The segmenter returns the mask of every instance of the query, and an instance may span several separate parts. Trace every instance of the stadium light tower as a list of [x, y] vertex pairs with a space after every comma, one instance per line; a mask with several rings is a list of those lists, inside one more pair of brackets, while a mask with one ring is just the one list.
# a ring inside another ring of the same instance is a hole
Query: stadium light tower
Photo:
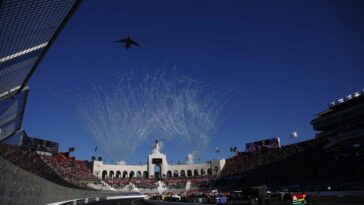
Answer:
[[220, 152], [220, 148], [218, 147], [216, 147], [215, 150], [215, 159], [217, 160], [219, 156], [218, 156]]
[[295, 141], [298, 137], [298, 135], [296, 131], [292, 131], [294, 132], [291, 132], [290, 136], [293, 140], [294, 145], [295, 143]]

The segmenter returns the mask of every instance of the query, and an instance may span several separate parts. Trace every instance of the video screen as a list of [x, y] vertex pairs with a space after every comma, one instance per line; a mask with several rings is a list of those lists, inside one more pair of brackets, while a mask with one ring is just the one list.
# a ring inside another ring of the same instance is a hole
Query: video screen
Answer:
[[152, 164], [162, 164], [162, 159], [160, 158], [154, 158], [156, 159], [152, 159]]

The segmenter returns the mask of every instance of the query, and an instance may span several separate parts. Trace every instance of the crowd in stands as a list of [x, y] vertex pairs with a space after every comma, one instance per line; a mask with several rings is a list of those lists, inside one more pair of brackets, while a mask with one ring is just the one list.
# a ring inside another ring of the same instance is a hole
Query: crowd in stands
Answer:
[[70, 183], [80, 187], [86, 187], [87, 182], [93, 182], [98, 181], [98, 178], [91, 173], [91, 172], [86, 166], [84, 161], [77, 160], [64, 154], [65, 153], [58, 153], [52, 156], [42, 155], [41, 158], [50, 168], [65, 180]]
[[336, 190], [342, 190], [346, 188], [339, 185], [347, 184], [355, 187], [356, 184], [364, 184], [364, 164], [362, 163], [364, 159], [364, 150], [360, 147], [350, 147], [350, 149], [346, 149], [338, 147], [334, 149], [326, 149], [325, 146], [326, 141], [322, 139], [315, 139], [304, 142], [290, 145], [279, 148], [251, 153], [239, 154], [233, 158], [229, 159], [224, 169], [222, 178], [214, 184], [218, 187], [224, 187], [237, 188], [243, 184], [249, 186], [253, 186], [266, 184], [272, 187], [284, 187], [299, 188], [312, 191], [325, 189]]
[[[255, 186], [265, 184], [271, 187], [300, 187], [305, 190], [320, 190], [325, 187], [334, 190], [343, 190], [349, 187], [352, 190], [359, 189], [363, 189], [364, 185], [364, 147], [357, 146], [353, 147], [345, 147], [341, 146], [326, 148], [327, 141], [321, 138], [314, 139], [277, 148], [267, 149], [251, 152], [239, 152], [233, 157], [227, 160], [220, 177], [217, 182], [213, 176], [178, 177], [158, 179], [154, 178], [122, 178], [106, 179], [105, 182], [116, 188], [122, 188], [132, 185], [140, 189], [157, 189], [160, 185], [158, 181], [162, 181], [164, 185], [167, 189], [185, 189], [187, 184], [195, 189], [207, 190], [211, 188], [226, 189], [240, 188], [242, 184], [249, 186]], [[22, 148], [18, 146], [0, 143], [0, 155], [17, 166], [25, 170], [55, 183], [65, 186], [76, 188], [87, 188], [87, 183], [101, 181], [87, 168], [86, 162], [69, 157], [67, 153], [43, 154], [39, 154], [35, 150]]]
[[157, 180], [158, 179], [140, 178], [128, 178], [124, 179], [120, 178], [121, 179], [107, 179], [104, 181], [115, 188], [120, 189], [121, 189], [128, 185], [133, 184], [138, 188], [149, 189], [155, 189], [158, 187]]
[[304, 152], [308, 149], [318, 144], [317, 140], [310, 140], [303, 142], [299, 143], [280, 147], [280, 148], [265, 149], [257, 151], [251, 152], [238, 152], [236, 156], [226, 160], [226, 163], [222, 171], [221, 175], [224, 176], [234, 175], [250, 171], [262, 166], [286, 159], [295, 154]]
[[72, 158], [68, 158], [63, 155], [59, 153], [54, 156], [41, 155], [34, 150], [28, 149], [23, 148], [18, 146], [1, 143], [0, 146], [0, 155], [5, 159], [11, 162], [15, 165], [27, 171], [60, 185], [75, 188], [87, 188], [87, 183], [91, 180], [99, 180], [91, 174], [90, 170], [87, 169], [85, 164], [81, 161], [76, 160]]
[[201, 176], [197, 177], [186, 178], [184, 177], [168, 179], [163, 180], [163, 181], [169, 189], [178, 189], [185, 188], [188, 182], [190, 182], [190, 186], [196, 188], [200, 189], [204, 189], [209, 188], [211, 183], [215, 178], [211, 176]]
[[[264, 149], [252, 152], [238, 152], [236, 156], [226, 160], [226, 164], [218, 180], [211, 176], [188, 177], [166, 178], [162, 180], [167, 189], [185, 189], [188, 182], [193, 187], [201, 190], [213, 188], [222, 189], [239, 189], [243, 186], [254, 186], [266, 184], [271, 188], [281, 189], [283, 187], [288, 187], [292, 190], [297, 190], [314, 191], [327, 189], [334, 190], [359, 190], [364, 188], [364, 151], [364, 147], [353, 147], [345, 148], [342, 146], [328, 149], [325, 145], [329, 142], [325, 139], [317, 138], [315, 139], [271, 149]], [[157, 179], [146, 179], [134, 178], [132, 179], [117, 179], [107, 180], [108, 183], [121, 187], [131, 184], [134, 184], [137, 188], [152, 189], [156, 189], [158, 185]]]
[[191, 187], [203, 189], [209, 188], [211, 183], [214, 179], [214, 177], [210, 176], [200, 176], [198, 177], [194, 177], [186, 178], [188, 177], [168, 178], [163, 179], [149, 178], [131, 178], [123, 179], [125, 178], [119, 179], [109, 179], [105, 180], [105, 182], [111, 185], [115, 188], [119, 188], [121, 189], [128, 185], [132, 184], [136, 186], [134, 187], [145, 189], [151, 189], [149, 190], [157, 189], [159, 185], [158, 186], [158, 181], [164, 182], [163, 183], [167, 189], [185, 189], [188, 182], [190, 182]]
[[66, 186], [71, 186], [73, 185], [68, 183], [56, 174], [51, 168], [47, 166], [36, 152], [29, 150], [23, 149], [17, 146], [10, 145], [4, 144], [0, 144], [0, 153], [3, 158], [11, 162], [15, 165], [29, 172], [44, 178], [53, 182], [59, 184]]

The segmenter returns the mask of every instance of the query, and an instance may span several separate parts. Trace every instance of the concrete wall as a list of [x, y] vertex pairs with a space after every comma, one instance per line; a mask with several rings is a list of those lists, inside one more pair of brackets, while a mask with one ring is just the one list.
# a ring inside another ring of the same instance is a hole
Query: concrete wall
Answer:
[[11, 163], [4, 159], [0, 157], [0, 205], [39, 205], [46, 204], [54, 202], [80, 198], [95, 197], [103, 197], [117, 194], [115, 192], [95, 191], [80, 190], [76, 189], [69, 188], [55, 184], [49, 181], [28, 172], [20, 168], [15, 166]]

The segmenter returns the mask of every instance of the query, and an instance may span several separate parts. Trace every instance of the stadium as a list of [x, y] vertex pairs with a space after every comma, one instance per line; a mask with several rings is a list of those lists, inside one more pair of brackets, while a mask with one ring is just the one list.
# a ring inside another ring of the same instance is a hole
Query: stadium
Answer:
[[[191, 162], [172, 164], [164, 153], [157, 139], [153, 145], [153, 149], [144, 153], [147, 160], [146, 164], [122, 164], [108, 163], [100, 158], [84, 160], [72, 156], [73, 148], [62, 152], [58, 142], [29, 135], [22, 125], [30, 89], [28, 83], [38, 66], [47, 56], [48, 51], [70, 21], [81, 4], [80, 0], [30, 1], [2, 0], [0, 4], [0, 169], [0, 204], [29, 205], [49, 204], [60, 205], [93, 204], [129, 204], [160, 205], [196, 203], [203, 204], [323, 204], [364, 204], [364, 89], [345, 96], [329, 104], [327, 109], [315, 115], [310, 124], [317, 135], [308, 140], [282, 145], [279, 138], [262, 139], [245, 144], [245, 150], [230, 149], [234, 155], [226, 159], [212, 159], [197, 163]], [[292, 133], [293, 138], [297, 137], [297, 133]]]

